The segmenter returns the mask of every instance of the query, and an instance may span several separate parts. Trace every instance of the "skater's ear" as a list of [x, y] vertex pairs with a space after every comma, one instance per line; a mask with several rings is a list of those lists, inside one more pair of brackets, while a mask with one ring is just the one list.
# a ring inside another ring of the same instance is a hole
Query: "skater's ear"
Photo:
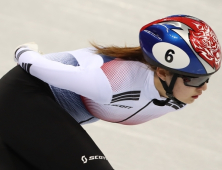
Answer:
[[157, 67], [155, 71], [157, 76], [164, 81], [166, 81], [166, 79], [168, 76], [172, 76], [172, 72], [171, 74], [169, 71], [159, 67]]

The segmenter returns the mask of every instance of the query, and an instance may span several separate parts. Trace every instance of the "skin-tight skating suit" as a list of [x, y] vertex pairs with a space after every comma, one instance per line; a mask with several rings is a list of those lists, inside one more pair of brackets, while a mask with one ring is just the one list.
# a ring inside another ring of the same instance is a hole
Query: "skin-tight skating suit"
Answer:
[[185, 105], [179, 105], [171, 101], [165, 106], [157, 106], [152, 101], [153, 99], [164, 100], [159, 94], [154, 85], [154, 72], [149, 69], [148, 66], [137, 61], [129, 61], [102, 55], [95, 54], [94, 49], [89, 48], [72, 51], [48, 54], [42, 55], [27, 48], [20, 48], [16, 53], [16, 60], [19, 65], [14, 68], [1, 78], [0, 83], [0, 130], [1, 142], [8, 151], [8, 155], [16, 168], [25, 169], [68, 169], [86, 170], [90, 169], [105, 170], [111, 170], [112, 168], [104, 155], [84, 130], [81, 125], [94, 122], [100, 120], [128, 125], [134, 125], [146, 122], [150, 120], [161, 116], [169, 112], [180, 110]]

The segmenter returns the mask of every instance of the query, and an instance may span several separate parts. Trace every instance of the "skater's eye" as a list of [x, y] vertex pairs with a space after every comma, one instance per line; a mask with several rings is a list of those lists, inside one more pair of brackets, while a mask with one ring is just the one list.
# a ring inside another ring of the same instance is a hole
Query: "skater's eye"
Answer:
[[190, 82], [191, 80], [191, 78], [187, 77], [183, 77], [183, 81], [186, 82]]

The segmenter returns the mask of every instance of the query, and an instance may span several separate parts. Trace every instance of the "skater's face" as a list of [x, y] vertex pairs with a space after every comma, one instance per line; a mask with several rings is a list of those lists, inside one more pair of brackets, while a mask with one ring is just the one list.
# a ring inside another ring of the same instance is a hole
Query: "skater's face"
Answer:
[[[181, 101], [182, 102], [188, 104], [193, 103], [196, 99], [200, 98], [199, 97], [202, 93], [204, 91], [207, 89], [207, 85], [206, 81], [202, 86], [198, 87], [194, 87], [188, 86], [184, 84], [184, 80], [182, 77], [178, 77], [176, 81], [173, 89], [173, 93], [174, 97]], [[156, 72], [156, 75], [162, 79], [162, 80], [166, 81], [167, 85], [169, 86], [170, 83], [173, 75], [171, 74], [167, 71], [163, 69], [159, 68], [158, 68]], [[159, 90], [157, 89], [162, 96], [167, 97], [165, 93], [166, 93], [165, 90], [164, 91], [162, 87], [162, 90]]]

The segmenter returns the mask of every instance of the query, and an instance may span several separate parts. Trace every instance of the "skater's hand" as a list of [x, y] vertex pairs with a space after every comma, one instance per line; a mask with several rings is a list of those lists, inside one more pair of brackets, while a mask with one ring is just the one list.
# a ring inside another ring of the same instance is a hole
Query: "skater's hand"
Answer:
[[18, 57], [16, 56], [16, 52], [21, 48], [27, 48], [28, 49], [39, 53], [42, 54], [38, 49], [38, 45], [34, 42], [31, 42], [27, 43], [20, 45], [15, 49], [14, 60], [17, 64], [18, 62]]

